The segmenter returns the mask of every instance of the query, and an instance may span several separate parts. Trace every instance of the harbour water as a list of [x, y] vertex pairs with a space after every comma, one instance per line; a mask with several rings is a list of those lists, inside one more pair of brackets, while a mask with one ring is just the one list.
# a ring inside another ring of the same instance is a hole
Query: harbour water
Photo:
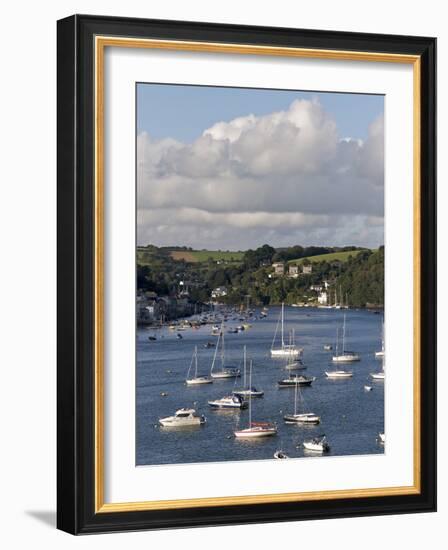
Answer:
[[[307, 410], [321, 416], [320, 425], [310, 426], [284, 424], [283, 415], [294, 411], [294, 388], [278, 389], [277, 381], [288, 377], [284, 359], [271, 359], [270, 350], [280, 308], [271, 307], [267, 318], [250, 321], [251, 328], [237, 334], [228, 334], [228, 330], [240, 325], [240, 321], [228, 321], [225, 326], [226, 365], [242, 368], [243, 346], [247, 346], [247, 358], [253, 360], [253, 385], [265, 392], [263, 398], [252, 399], [252, 420], [275, 422], [278, 428], [277, 436], [252, 440], [238, 440], [232, 435], [235, 429], [248, 427], [248, 410], [212, 410], [206, 402], [231, 394], [232, 390], [242, 386], [242, 378], [218, 380], [209, 385], [186, 386], [185, 381], [194, 348], [198, 346], [199, 374], [209, 374], [215, 348], [205, 349], [206, 342], [216, 342], [217, 337], [211, 335], [211, 324], [181, 332], [183, 339], [177, 339], [177, 332], [166, 327], [157, 330], [142, 328], [137, 330], [136, 413], [136, 465], [146, 465], [272, 459], [275, 451], [281, 449], [291, 457], [311, 456], [302, 447], [303, 440], [325, 434], [331, 447], [329, 456], [377, 454], [384, 453], [384, 446], [377, 441], [378, 434], [384, 432], [384, 381], [373, 381], [369, 374], [381, 370], [381, 361], [375, 358], [375, 352], [381, 349], [382, 316], [365, 310], [346, 310], [285, 307], [285, 335], [294, 328], [296, 344], [304, 349], [303, 362], [308, 369], [294, 372], [317, 378], [310, 387], [300, 388]], [[193, 407], [208, 420], [204, 426], [187, 429], [163, 429], [158, 424], [158, 418], [169, 416], [181, 407]], [[361, 362], [336, 366], [330, 361], [334, 351], [324, 351], [324, 345], [335, 345], [337, 327], [341, 327], [346, 314], [346, 348], [361, 354]], [[337, 369], [353, 370], [353, 377], [348, 379], [327, 379], [325, 371]], [[365, 391], [364, 385], [372, 386], [372, 391]]]

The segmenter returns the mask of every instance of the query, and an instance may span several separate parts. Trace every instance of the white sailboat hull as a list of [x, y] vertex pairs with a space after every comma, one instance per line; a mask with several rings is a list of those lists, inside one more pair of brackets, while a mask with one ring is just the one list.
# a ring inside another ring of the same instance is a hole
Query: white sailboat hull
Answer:
[[352, 372], [342, 371], [325, 371], [326, 376], [329, 378], [350, 378], [354, 375], [353, 374]]
[[313, 424], [320, 424], [320, 417], [312, 413], [301, 413], [303, 414], [284, 415], [284, 419], [286, 423], [299, 423], [306, 424], [304, 423]]
[[332, 361], [336, 363], [347, 363], [360, 361], [360, 356], [356, 354], [342, 354], [344, 355], [334, 356], [332, 357]]
[[234, 434], [236, 438], [258, 438], [272, 436], [277, 434], [277, 430], [274, 426], [273, 428], [249, 428], [241, 430], [235, 431]]
[[303, 349], [301, 348], [293, 347], [295, 348], [288, 348], [287, 347], [283, 348], [271, 349], [271, 356], [276, 358], [289, 357], [299, 357], [302, 353]]
[[207, 377], [198, 377], [196, 378], [188, 379], [187, 378], [186, 383], [188, 386], [199, 385], [210, 384], [214, 381]]
[[375, 352], [375, 357], [380, 358], [384, 357], [385, 353], [383, 350], [381, 351]]
[[223, 370], [225, 371], [212, 372], [210, 376], [214, 379], [222, 379], [237, 378], [241, 376], [239, 371], [227, 371]]
[[384, 372], [380, 372], [378, 373], [371, 373], [371, 375], [372, 379], [377, 380], [384, 380], [385, 378], [385, 374]]

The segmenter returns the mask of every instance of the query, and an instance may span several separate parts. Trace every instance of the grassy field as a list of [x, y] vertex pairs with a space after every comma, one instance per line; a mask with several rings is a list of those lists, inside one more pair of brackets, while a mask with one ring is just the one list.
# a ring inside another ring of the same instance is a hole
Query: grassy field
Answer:
[[229, 262], [239, 262], [243, 259], [244, 252], [228, 251], [212, 251], [208, 250], [186, 251], [175, 250], [170, 252], [171, 257], [176, 260], [182, 260], [193, 263], [199, 263], [206, 262], [210, 258], [216, 261], [222, 260]]
[[361, 252], [361, 250], [356, 250], [354, 251], [350, 251], [338, 252], [326, 254], [318, 255], [289, 261], [288, 264], [298, 265], [302, 264], [305, 259], [311, 262], [311, 263], [315, 263], [325, 261], [329, 262], [334, 261], [339, 261], [344, 262], [348, 260], [349, 256], [355, 256]]

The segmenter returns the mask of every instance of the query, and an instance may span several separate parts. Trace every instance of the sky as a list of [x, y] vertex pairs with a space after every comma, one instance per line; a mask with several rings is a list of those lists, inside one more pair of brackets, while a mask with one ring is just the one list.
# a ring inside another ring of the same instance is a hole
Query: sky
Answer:
[[149, 84], [137, 84], [137, 244], [190, 246], [199, 249], [241, 250], [260, 246], [266, 243], [276, 247], [296, 245], [357, 246], [376, 247], [384, 242], [384, 133], [383, 124], [384, 96], [372, 95]]

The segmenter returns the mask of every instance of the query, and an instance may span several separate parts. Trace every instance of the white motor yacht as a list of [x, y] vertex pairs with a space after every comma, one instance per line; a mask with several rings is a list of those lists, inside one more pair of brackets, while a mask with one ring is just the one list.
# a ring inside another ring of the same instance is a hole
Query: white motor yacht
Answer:
[[202, 415], [200, 416], [196, 415], [195, 409], [183, 408], [177, 410], [173, 416], [171, 416], [159, 419], [160, 425], [164, 427], [186, 427], [199, 426], [205, 424], [206, 418]]
[[325, 435], [322, 436], [313, 438], [309, 440], [305, 440], [303, 443], [304, 448], [310, 451], [319, 452], [327, 452], [331, 449], [326, 439]]
[[241, 409], [245, 409], [248, 405], [246, 401], [240, 397], [236, 395], [228, 395], [230, 396], [225, 396], [219, 399], [213, 400], [208, 401], [209, 406], [213, 408], [222, 408]]

